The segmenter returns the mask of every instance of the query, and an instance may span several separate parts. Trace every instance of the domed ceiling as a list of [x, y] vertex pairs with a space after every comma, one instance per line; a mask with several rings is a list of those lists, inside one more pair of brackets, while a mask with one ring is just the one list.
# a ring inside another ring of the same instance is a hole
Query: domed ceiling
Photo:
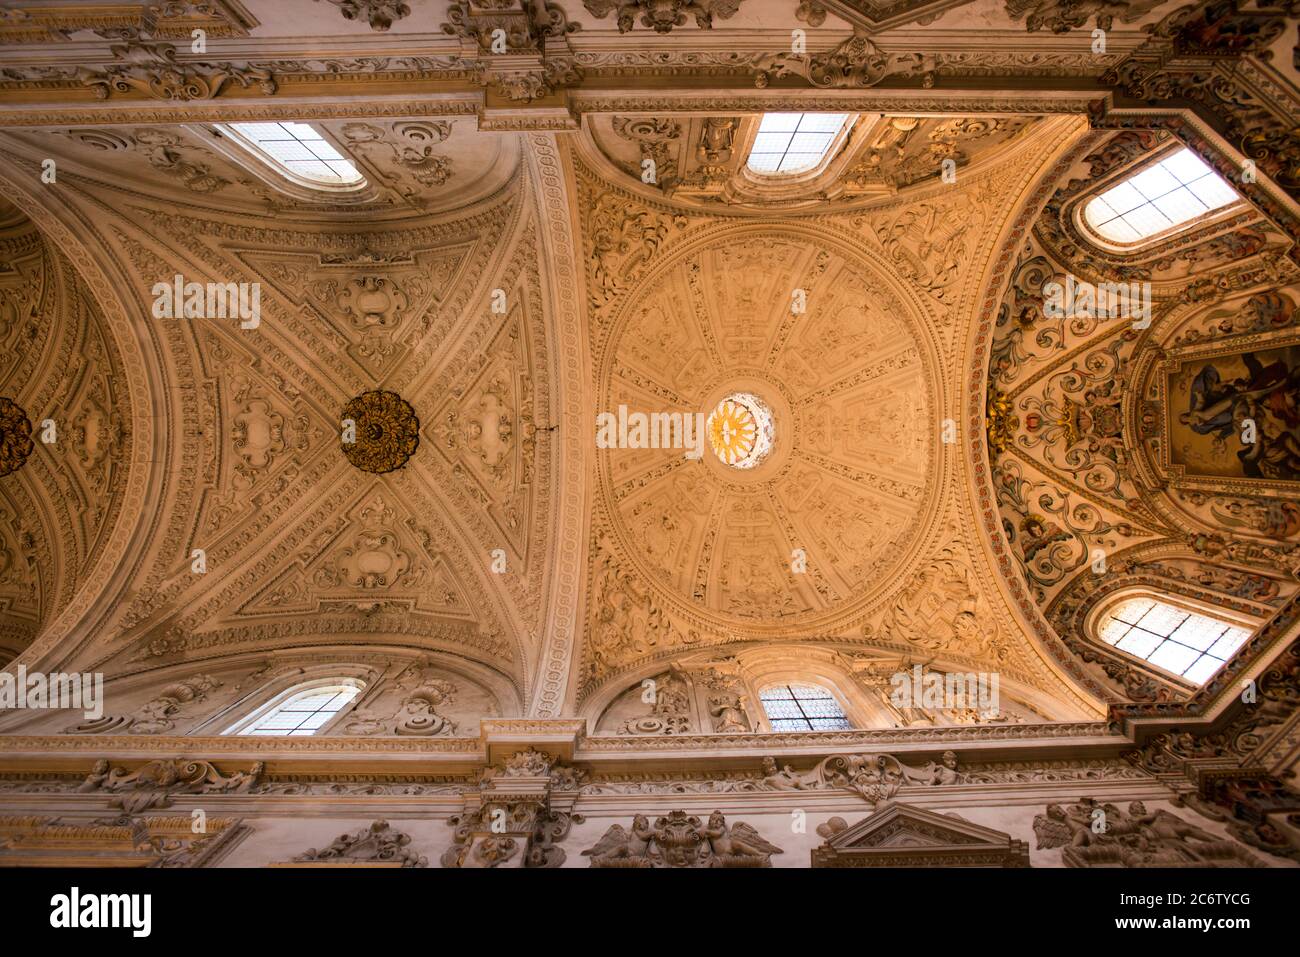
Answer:
[[923, 320], [882, 271], [844, 239], [805, 228], [742, 227], [712, 232], [666, 256], [611, 309], [598, 395], [600, 408], [710, 414], [729, 394], [752, 395], [771, 410], [772, 449], [753, 469], [735, 468], [712, 446], [697, 460], [676, 449], [611, 449], [598, 456], [602, 508], [611, 516], [616, 551], [627, 556], [661, 596], [714, 628], [761, 632], [765, 624], [814, 630], [867, 604], [914, 545], [937, 490], [937, 433], [929, 427], [936, 377], [929, 351], [918, 343]]
[[[1072, 122], [1011, 118], [983, 124], [862, 116], [863, 137], [851, 150], [881, 151], [884, 130], [894, 130], [888, 160], [911, 154], [904, 131], [919, 131], [922, 143], [939, 144], [957, 128], [988, 141], [961, 151], [944, 144], [939, 152], [960, 157], [958, 183], [942, 183], [937, 159], [920, 182], [901, 181], [826, 199], [816, 178], [767, 205], [754, 199], [702, 201], [671, 183], [648, 187], [589, 140], [578, 140], [577, 178], [586, 247], [594, 414], [625, 430], [624, 441], [596, 449], [587, 619], [579, 696], [597, 695], [681, 653], [733, 655], [757, 643], [798, 641], [831, 648], [987, 665], [1086, 709], [1018, 638], [1014, 618], [996, 597], [959, 488], [956, 397], [962, 391], [950, 359], [966, 347], [960, 315], [978, 293], [983, 258], [1046, 154], [1080, 131]], [[707, 426], [702, 454], [635, 437], [635, 417], [654, 414], [696, 416]], [[610, 130], [652, 130], [650, 118], [615, 118]], [[707, 423], [735, 425], [736, 445]], [[769, 435], [771, 448], [747, 457]], [[790, 212], [810, 202], [815, 213]]]

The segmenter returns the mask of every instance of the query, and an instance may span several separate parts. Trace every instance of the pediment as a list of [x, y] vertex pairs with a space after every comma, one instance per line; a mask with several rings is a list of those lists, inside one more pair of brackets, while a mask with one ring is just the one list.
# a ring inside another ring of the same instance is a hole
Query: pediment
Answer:
[[967, 821], [953, 814], [946, 814], [897, 802], [887, 802], [870, 816], [850, 826], [841, 818], [833, 818], [817, 830], [827, 841], [812, 851], [812, 867], [938, 866], [1029, 867], [1028, 845], [1003, 832]]

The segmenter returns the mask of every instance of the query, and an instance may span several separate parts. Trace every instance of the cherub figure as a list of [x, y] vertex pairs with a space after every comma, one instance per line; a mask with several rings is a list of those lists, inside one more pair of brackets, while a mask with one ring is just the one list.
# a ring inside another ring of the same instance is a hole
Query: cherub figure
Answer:
[[630, 832], [617, 823], [610, 827], [595, 846], [581, 852], [583, 856], [592, 857], [592, 864], [596, 865], [619, 859], [649, 859], [651, 855], [651, 843], [655, 837], [646, 814], [636, 814]]
[[701, 830], [701, 834], [708, 842], [715, 857], [753, 857], [767, 860], [773, 853], [783, 853], [783, 851], [763, 838], [752, 826], [744, 822], [728, 825], [722, 812], [715, 810], [710, 816], [708, 823]]

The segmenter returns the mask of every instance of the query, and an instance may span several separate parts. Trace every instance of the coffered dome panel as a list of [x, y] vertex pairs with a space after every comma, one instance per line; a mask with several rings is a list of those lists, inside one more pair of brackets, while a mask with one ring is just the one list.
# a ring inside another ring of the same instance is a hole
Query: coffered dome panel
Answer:
[[[599, 383], [599, 408], [633, 423], [626, 447], [603, 449], [598, 458], [600, 499], [613, 531], [613, 544], [668, 603], [701, 617], [706, 627], [754, 629], [823, 626], [869, 604], [909, 556], [936, 492], [938, 446], [930, 424], [937, 392], [935, 374], [920, 332], [922, 319], [883, 269], [830, 235], [807, 228], [752, 226], [713, 232], [668, 255], [633, 288], [614, 312]], [[637, 447], [636, 413], [692, 416], [705, 427], [701, 450]]]

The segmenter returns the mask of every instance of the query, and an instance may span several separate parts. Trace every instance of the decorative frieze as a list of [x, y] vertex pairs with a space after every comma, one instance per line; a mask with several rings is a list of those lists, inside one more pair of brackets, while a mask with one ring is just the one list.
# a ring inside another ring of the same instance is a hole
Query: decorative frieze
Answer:
[[870, 88], [891, 77], [917, 78], [925, 89], [935, 84], [936, 59], [930, 53], [885, 52], [866, 34], [856, 34], [837, 45], [833, 50], [822, 53], [783, 53], [758, 56], [754, 61], [755, 86], [765, 88], [775, 79], [797, 76], [820, 88]]
[[202, 833], [195, 833], [190, 815], [137, 817], [127, 814], [120, 817], [86, 822], [74, 822], [46, 816], [0, 816], [0, 867], [115, 867], [192, 868], [212, 866], [251, 831], [239, 818], [206, 817]]
[[229, 62], [183, 61], [172, 44], [131, 40], [111, 48], [115, 59], [121, 62], [100, 69], [78, 67], [74, 77], [83, 86], [92, 90], [98, 99], [107, 99], [116, 94], [138, 93], [157, 100], [181, 101], [210, 100], [221, 94], [230, 83], [268, 96], [277, 93], [277, 84], [271, 71], [249, 65], [240, 66]]

